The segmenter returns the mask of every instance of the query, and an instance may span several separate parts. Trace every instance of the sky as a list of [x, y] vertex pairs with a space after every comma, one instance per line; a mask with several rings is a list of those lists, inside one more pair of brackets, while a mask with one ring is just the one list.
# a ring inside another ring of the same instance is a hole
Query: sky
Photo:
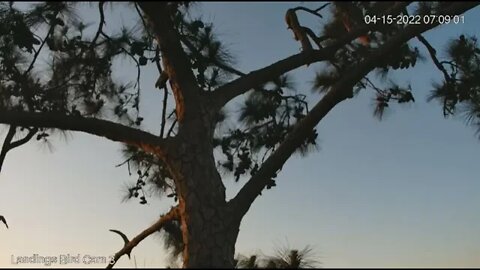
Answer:
[[[270, 254], [276, 246], [288, 245], [293, 248], [313, 247], [325, 267], [480, 267], [480, 217], [478, 211], [480, 204], [480, 169], [476, 159], [480, 153], [480, 142], [472, 128], [465, 125], [460, 118], [444, 119], [439, 103], [425, 101], [433, 82], [442, 76], [428, 59], [411, 70], [393, 75], [394, 81], [404, 84], [411, 83], [416, 103], [393, 107], [381, 122], [373, 117], [372, 92], [363, 92], [357, 97], [343, 102], [333, 109], [318, 126], [320, 150], [302, 158], [296, 155], [289, 160], [279, 175], [276, 187], [263, 193], [255, 202], [241, 224], [236, 251], [246, 255], [259, 251]], [[121, 144], [83, 133], [69, 133], [66, 137], [58, 137], [53, 143], [53, 150], [33, 142], [9, 152], [0, 176], [0, 214], [7, 218], [10, 229], [0, 228], [0, 267], [43, 267], [43, 265], [12, 264], [12, 257], [38, 255], [45, 256], [76, 255], [101, 257], [112, 255], [122, 247], [122, 239], [107, 230], [118, 229], [132, 237], [150, 225], [171, 206], [172, 201], [153, 199], [146, 206], [134, 201], [122, 203], [124, 184], [136, 180], [129, 176], [125, 167], [114, 167], [122, 161]], [[206, 20], [211, 20], [237, 59], [238, 68], [246, 72], [262, 67], [299, 51], [299, 46], [284, 23], [284, 11], [300, 3], [205, 2], [195, 7], [195, 12], [201, 12]], [[163, 267], [167, 264], [160, 237], [154, 235], [141, 243], [132, 251], [132, 260], [122, 257], [115, 267], [135, 267], [134, 257], [138, 267]], [[442, 53], [449, 38], [465, 33], [478, 35], [480, 12], [479, 7], [465, 14], [465, 24], [440, 26], [424, 35]], [[153, 132], [160, 121], [159, 104], [162, 94], [153, 88], [157, 73], [147, 71], [142, 79], [143, 91], [141, 112], [145, 119], [145, 129]], [[312, 105], [320, 96], [311, 92], [310, 81], [318, 66], [314, 65], [293, 71], [299, 91], [309, 94]], [[133, 21], [133, 15], [123, 7], [111, 13], [112, 20], [128, 24]], [[231, 177], [225, 177], [228, 197], [232, 197], [244, 181], [236, 184]], [[299, 19], [312, 27], [323, 21], [304, 12]], [[52, 267], [102, 267], [106, 264], [83, 264], [52, 265]], [[95, 21], [97, 14], [93, 12], [85, 15], [86, 21]], [[132, 77], [131, 72], [122, 66], [120, 73]], [[317, 7], [319, 3], [301, 3], [308, 7]], [[2, 137], [7, 133], [4, 125]]]

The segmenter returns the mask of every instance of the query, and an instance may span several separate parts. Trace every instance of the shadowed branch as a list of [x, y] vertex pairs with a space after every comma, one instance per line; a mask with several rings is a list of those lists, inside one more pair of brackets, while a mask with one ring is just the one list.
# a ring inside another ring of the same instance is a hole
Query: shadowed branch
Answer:
[[196, 78], [192, 70], [190, 62], [181, 44], [179, 34], [175, 29], [172, 21], [173, 9], [168, 2], [138, 2], [138, 4], [146, 16], [147, 19], [159, 45], [163, 63], [164, 69], [168, 77], [176, 103], [177, 120], [182, 123], [185, 112], [191, 106], [185, 106], [185, 101], [190, 105], [198, 101], [200, 90], [198, 87]]
[[293, 10], [302, 10], [307, 12], [313, 15], [317, 16], [321, 18], [323, 18], [323, 17], [319, 12], [331, 3], [327, 3], [314, 10], [304, 7], [301, 6], [299, 7], [294, 8]]
[[2, 170], [3, 164], [5, 159], [8, 152], [14, 148], [15, 148], [27, 143], [34, 136], [38, 130], [39, 129], [35, 128], [29, 129], [29, 131], [25, 137], [16, 141], [12, 142], [13, 138], [16, 133], [16, 128], [18, 128], [14, 125], [11, 125], [8, 132], [3, 144], [2, 147], [0, 154], [0, 173]]
[[[155, 152], [159, 154], [166, 152], [168, 147], [168, 140], [159, 138], [159, 137], [147, 132], [102, 119], [90, 118], [79, 116], [73, 116], [63, 115], [56, 113], [48, 113], [9, 111], [0, 111], [0, 123], [18, 126], [44, 128], [55, 128], [64, 130], [79, 131], [107, 138], [111, 140], [137, 146], [149, 151]], [[21, 142], [14, 142], [17, 144]]]
[[116, 233], [121, 236], [125, 243], [124, 247], [115, 254], [112, 261], [105, 269], [111, 269], [115, 264], [122, 256], [126, 254], [130, 257], [131, 250], [147, 237], [161, 229], [165, 223], [172, 220], [180, 218], [179, 217], [178, 207], [172, 207], [170, 211], [166, 214], [162, 216], [159, 220], [132, 239], [130, 241], [124, 234], [117, 230], [109, 230]]
[[[328, 60], [332, 58], [337, 50], [350, 42], [363, 35], [380, 27], [380, 24], [374, 25], [371, 24], [353, 29], [342, 37], [336, 40], [330, 45], [318, 50], [308, 50], [288, 57], [268, 66], [251, 72], [231, 82], [220, 87], [212, 93], [212, 100], [217, 103], [217, 106], [222, 107], [232, 99], [252, 89], [261, 84], [281, 75], [305, 65]], [[390, 8], [386, 10], [383, 14], [395, 14], [406, 8], [412, 2], [398, 2]], [[315, 42], [318, 43], [324, 39], [320, 37], [315, 39]]]
[[[407, 27], [401, 32], [372, 53], [367, 59], [352, 67], [336, 84], [332, 86], [328, 92], [299, 123], [295, 127], [273, 154], [272, 153], [262, 166], [257, 172], [242, 188], [238, 193], [229, 203], [235, 210], [240, 219], [248, 210], [255, 199], [260, 195], [262, 190], [268, 185], [271, 179], [282, 167], [285, 162], [302, 142], [309, 133], [323, 118], [332, 109], [340, 102], [353, 95], [352, 88], [355, 83], [360, 80], [372, 70], [380, 59], [402, 44], [424, 32], [437, 26], [437, 24], [423, 25], [412, 25]], [[443, 10], [441, 14], [460, 14], [480, 4], [480, 3], [465, 3], [451, 4], [447, 9]]]
[[9, 228], [5, 218], [4, 216], [0, 215], [0, 222], [4, 223], [4, 224], [8, 230], [8, 228]]

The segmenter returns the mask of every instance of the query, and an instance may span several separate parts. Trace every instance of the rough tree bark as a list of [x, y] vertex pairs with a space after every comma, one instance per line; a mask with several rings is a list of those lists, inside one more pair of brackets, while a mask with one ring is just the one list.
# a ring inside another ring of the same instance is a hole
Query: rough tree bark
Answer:
[[234, 248], [239, 228], [239, 220], [233, 220], [226, 203], [225, 190], [222, 180], [217, 170], [213, 153], [213, 135], [215, 127], [215, 118], [217, 111], [210, 106], [208, 98], [203, 94], [197, 83], [188, 59], [182, 47], [178, 33], [174, 30], [169, 5], [164, 3], [140, 2], [140, 6], [144, 12], [154, 32], [162, 54], [162, 59], [176, 103], [176, 110], [179, 127], [175, 140], [175, 151], [171, 151], [164, 159], [172, 176], [175, 180], [177, 195], [179, 199], [179, 211], [184, 247], [183, 259], [185, 267], [233, 267], [234, 257]]
[[[166, 161], [171, 173], [175, 180], [179, 206], [180, 220], [185, 248], [183, 258], [185, 267], [233, 267], [233, 261], [234, 247], [238, 233], [239, 221], [235, 222], [232, 218], [226, 203], [225, 190], [222, 180], [216, 168], [213, 152], [213, 146], [212, 142], [214, 127], [212, 110], [205, 106], [201, 106], [193, 119], [183, 123], [176, 138], [176, 151], [167, 156]], [[200, 102], [203, 105], [207, 103]]]
[[[307, 135], [330, 110], [342, 101], [352, 96], [352, 86], [371, 71], [379, 59], [400, 45], [435, 26], [435, 25], [420, 25], [408, 27], [399, 35], [380, 48], [368, 59], [353, 67], [351, 73], [334, 86], [287, 138], [277, 151], [270, 157], [255, 176], [251, 178], [235, 198], [227, 203], [225, 199], [225, 188], [217, 171], [213, 154], [212, 140], [215, 126], [214, 119], [217, 110], [224, 106], [230, 99], [251, 89], [259, 84], [304, 64], [328, 59], [339, 46], [336, 44], [321, 51], [307, 50], [302, 53], [252, 73], [215, 91], [213, 95], [202, 94], [196, 86], [191, 85], [179, 86], [180, 82], [172, 77], [190, 78], [190, 83], [195, 81], [178, 36], [172, 31], [166, 6], [161, 7], [152, 3], [140, 3], [142, 8], [154, 29], [162, 49], [164, 64], [168, 67], [171, 59], [174, 55], [177, 68], [166, 68], [175, 97], [180, 94], [181, 98], [176, 98], [177, 107], [190, 109], [190, 115], [181, 110], [179, 132], [176, 138], [176, 152], [171, 154], [165, 159], [176, 181], [179, 198], [179, 210], [185, 248], [183, 256], [184, 266], [189, 268], [204, 267], [234, 267], [235, 244], [238, 234], [241, 220], [255, 199], [264, 188], [268, 179], [279, 170]], [[445, 13], [461, 13], [475, 5], [453, 7]], [[366, 32], [360, 31], [347, 37], [348, 41]], [[406, 4], [398, 3], [392, 8], [404, 8]], [[217, 102], [212, 108], [208, 106]], [[182, 67], [177, 65], [183, 63]]]

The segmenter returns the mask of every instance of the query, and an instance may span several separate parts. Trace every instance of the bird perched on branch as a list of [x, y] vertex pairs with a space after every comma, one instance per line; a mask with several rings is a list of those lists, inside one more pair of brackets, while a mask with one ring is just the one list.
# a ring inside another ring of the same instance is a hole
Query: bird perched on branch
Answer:
[[5, 216], [0, 215], [0, 221], [4, 223], [7, 229], [9, 228], [5, 218], [3, 217]]

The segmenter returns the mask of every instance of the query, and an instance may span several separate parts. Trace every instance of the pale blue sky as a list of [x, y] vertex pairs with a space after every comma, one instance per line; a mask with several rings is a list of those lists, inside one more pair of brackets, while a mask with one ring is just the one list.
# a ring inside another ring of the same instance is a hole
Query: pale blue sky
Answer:
[[[431, 88], [432, 80], [441, 78], [429, 60], [412, 70], [395, 76], [397, 82], [411, 82], [417, 103], [394, 107], [381, 122], [372, 117], [372, 93], [366, 92], [337, 106], [318, 126], [320, 151], [302, 159], [296, 156], [289, 160], [279, 176], [276, 187], [263, 193], [244, 219], [236, 247], [238, 252], [246, 254], [259, 250], [270, 253], [276, 244], [285, 244], [287, 240], [293, 248], [311, 244], [320, 256], [324, 267], [480, 267], [480, 216], [478, 212], [480, 204], [480, 168], [477, 163], [480, 146], [472, 128], [466, 127], [460, 119], [443, 119], [440, 105], [426, 102], [425, 98]], [[130, 180], [125, 167], [115, 168], [122, 160], [119, 144], [85, 134], [72, 133], [67, 142], [61, 139], [55, 140], [53, 153], [33, 142], [9, 153], [0, 176], [0, 213], [6, 216], [11, 227], [8, 231], [0, 227], [0, 267], [11, 267], [11, 256], [72, 254], [111, 255], [122, 246], [121, 238], [107, 230], [115, 227], [130, 236], [135, 235], [155, 221], [158, 215], [170, 207], [171, 200], [153, 200], [145, 207], [135, 202], [121, 203], [123, 184]], [[284, 24], [284, 12], [297, 3], [232, 3], [213, 2], [200, 4], [196, 9], [215, 22], [216, 27], [237, 57], [239, 68], [246, 71], [261, 67], [298, 51], [299, 47]], [[465, 24], [443, 26], [424, 35], [439, 49], [444, 48], [446, 38], [463, 33], [478, 34], [480, 12], [478, 8], [466, 14]], [[153, 124], [159, 123], [161, 94], [152, 88], [157, 75], [149, 71], [143, 78], [143, 108], [147, 129], [157, 131]], [[154, 236], [141, 243], [133, 252], [139, 266], [165, 266], [161, 240]], [[300, 90], [311, 95], [309, 82], [316, 66], [299, 68], [294, 74]], [[132, 14], [117, 11], [115, 20], [131, 23]], [[229, 197], [241, 186], [226, 179]], [[302, 13], [301, 20], [310, 24], [321, 21]], [[133, 266], [133, 262], [124, 257], [116, 266]], [[314, 7], [319, 5], [305, 2], [306, 6]], [[96, 14], [87, 16], [94, 22]], [[66, 265], [72, 267], [82, 267], [86, 265]], [[313, 93], [312, 102], [319, 98]], [[128, 70], [122, 70], [120, 74], [128, 74]]]

